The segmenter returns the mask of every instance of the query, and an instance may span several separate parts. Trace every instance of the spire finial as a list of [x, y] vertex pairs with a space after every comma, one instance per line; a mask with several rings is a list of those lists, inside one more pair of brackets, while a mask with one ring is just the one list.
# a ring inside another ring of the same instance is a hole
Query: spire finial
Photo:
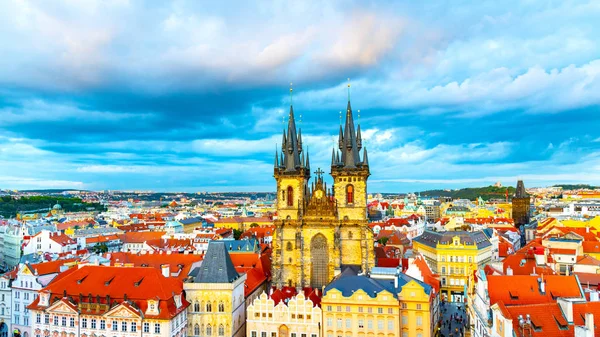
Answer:
[[293, 83], [290, 83], [290, 90], [289, 88], [290, 94], [290, 106], [294, 105], [293, 104]]
[[342, 124], [342, 111], [339, 111], [339, 121], [341, 127]]
[[357, 115], [357, 119], [359, 125], [360, 123], [360, 110], [357, 110], [358, 114]]
[[347, 85], [348, 89], [348, 101], [350, 101], [350, 78], [347, 79], [348, 83]]

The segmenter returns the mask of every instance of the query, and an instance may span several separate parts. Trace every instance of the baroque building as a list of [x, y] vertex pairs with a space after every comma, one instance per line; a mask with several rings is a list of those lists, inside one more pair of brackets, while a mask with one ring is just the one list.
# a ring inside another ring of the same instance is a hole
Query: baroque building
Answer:
[[293, 107], [290, 106], [288, 126], [283, 135], [281, 152], [275, 151], [274, 176], [277, 183], [277, 208], [278, 220], [274, 222], [272, 271], [274, 284], [279, 288], [290, 286], [300, 289], [305, 287], [320, 288], [326, 285], [346, 266], [355, 266], [366, 272], [374, 265], [373, 234], [367, 224], [367, 180], [370, 174], [367, 152], [362, 146], [360, 126], [355, 129], [350, 101], [348, 99], [345, 126], [340, 126], [338, 148], [332, 150], [331, 173], [335, 185], [329, 190], [323, 179], [323, 172], [319, 168], [315, 173], [317, 178], [309, 185], [311, 174], [310, 170], [309, 155], [303, 149], [301, 131], [296, 129]]
[[514, 221], [516, 228], [529, 223], [530, 213], [530, 196], [526, 193], [523, 181], [519, 180], [517, 184], [515, 195], [512, 200], [512, 217]]

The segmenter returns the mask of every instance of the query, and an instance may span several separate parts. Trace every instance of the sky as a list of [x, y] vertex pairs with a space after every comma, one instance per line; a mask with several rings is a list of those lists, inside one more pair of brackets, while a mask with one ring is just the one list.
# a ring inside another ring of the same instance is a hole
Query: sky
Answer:
[[369, 192], [403, 192], [491, 185], [497, 182], [514, 186], [519, 178], [529, 187], [566, 183], [600, 184], [600, 19], [600, 1], [333, 1], [171, 1], [167, 2], [122, 0], [56, 1], [7, 0], [0, 3], [0, 189], [74, 188], [96, 190], [213, 191], [274, 191], [273, 158], [290, 108], [289, 86], [294, 83], [293, 106], [313, 168], [321, 167], [329, 173], [331, 149], [336, 140], [341, 110], [346, 110], [348, 77], [355, 120], [360, 124], [370, 163]]

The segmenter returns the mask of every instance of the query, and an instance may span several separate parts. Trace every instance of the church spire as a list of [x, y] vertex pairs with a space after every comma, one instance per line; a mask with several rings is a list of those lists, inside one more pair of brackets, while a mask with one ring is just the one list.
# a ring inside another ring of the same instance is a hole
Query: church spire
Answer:
[[[359, 149], [357, 142], [357, 134], [355, 131], [352, 111], [350, 99], [350, 95], [348, 93], [348, 100], [346, 113], [346, 117], [343, 136], [343, 140], [339, 142], [344, 144], [341, 146], [342, 156], [342, 163], [345, 168], [356, 168], [360, 164]], [[348, 91], [350, 88], [350, 83], [348, 83]]]
[[357, 127], [357, 134], [356, 138], [358, 151], [360, 151], [362, 148], [362, 139], [360, 127], [360, 124], [358, 124]]
[[274, 167], [276, 170], [279, 166], [279, 156], [277, 148], [277, 144], [276, 147], [275, 154]]
[[298, 145], [298, 137], [296, 132], [296, 128], [294, 116], [293, 106], [290, 105], [289, 120], [288, 122], [287, 135], [284, 131], [284, 135], [285, 145], [283, 150], [284, 156], [284, 160], [282, 164], [287, 172], [294, 171], [301, 166], [299, 146]]
[[363, 155], [363, 160], [362, 164], [363, 166], [367, 166], [367, 167], [369, 166], [367, 152], [366, 146], [363, 151], [364, 152]]

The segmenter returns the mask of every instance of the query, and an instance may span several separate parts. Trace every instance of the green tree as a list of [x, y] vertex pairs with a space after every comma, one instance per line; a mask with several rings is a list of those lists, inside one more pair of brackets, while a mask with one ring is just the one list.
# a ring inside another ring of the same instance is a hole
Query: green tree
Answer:
[[256, 223], [252, 223], [250, 226], [250, 228], [253, 228], [258, 227], [260, 226]]
[[233, 233], [234, 237], [235, 240], [239, 240], [241, 236], [243, 233], [243, 231], [237, 229], [233, 229]]
[[378, 238], [377, 242], [382, 245], [385, 246], [389, 239], [388, 237], [383, 237], [379, 239]]
[[108, 248], [106, 244], [104, 243], [102, 243], [99, 245], [94, 246], [94, 250], [96, 253], [100, 253], [100, 254], [108, 252]]

